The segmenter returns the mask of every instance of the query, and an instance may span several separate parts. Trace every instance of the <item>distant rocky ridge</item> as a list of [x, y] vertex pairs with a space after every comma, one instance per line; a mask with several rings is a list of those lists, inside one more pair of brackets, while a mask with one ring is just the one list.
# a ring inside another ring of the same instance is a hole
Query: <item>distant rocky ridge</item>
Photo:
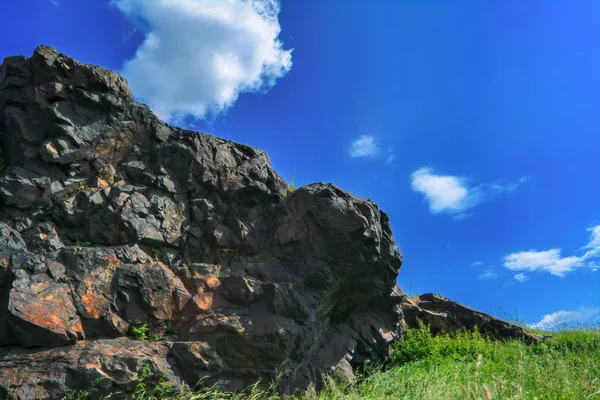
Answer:
[[[231, 389], [242, 389], [260, 379], [266, 383], [281, 373], [280, 390], [286, 392], [320, 383], [330, 375], [353, 381], [353, 367], [386, 357], [389, 344], [403, 335], [403, 309], [416, 316], [420, 306], [413, 306], [395, 285], [402, 260], [385, 213], [373, 202], [356, 197], [332, 184], [316, 183], [289, 192], [286, 182], [272, 169], [268, 154], [248, 146], [171, 126], [157, 119], [147, 107], [136, 102], [123, 77], [100, 67], [82, 64], [48, 46], [39, 46], [30, 58], [8, 56], [0, 67], [0, 351], [0, 399], [59, 398], [71, 390], [84, 389], [101, 377], [100, 394], [121, 391], [124, 397], [132, 391], [143, 367], [164, 375], [177, 388], [193, 387], [201, 378], [208, 384], [227, 379]], [[130, 337], [131, 332], [147, 327], [150, 340], [140, 341]]]
[[456, 332], [460, 330], [466, 330], [470, 331], [476, 327], [482, 335], [494, 340], [513, 339], [520, 340], [528, 344], [533, 344], [546, 337], [528, 332], [516, 324], [504, 321], [487, 314], [477, 311], [437, 294], [424, 294], [416, 297], [404, 296], [402, 301], [403, 319], [402, 323], [404, 328], [417, 328], [420, 321], [429, 326], [433, 334]]

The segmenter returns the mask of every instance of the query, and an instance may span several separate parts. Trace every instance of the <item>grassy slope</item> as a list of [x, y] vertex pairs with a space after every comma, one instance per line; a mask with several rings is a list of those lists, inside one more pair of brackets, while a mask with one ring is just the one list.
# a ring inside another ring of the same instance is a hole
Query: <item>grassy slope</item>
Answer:
[[[600, 399], [600, 329], [567, 330], [551, 333], [557, 340], [550, 340], [536, 345], [528, 346], [516, 341], [502, 342], [492, 342], [481, 337], [477, 331], [432, 337], [427, 327], [421, 325], [421, 329], [408, 330], [406, 340], [394, 344], [388, 364], [375, 368], [361, 376], [358, 383], [348, 387], [332, 384], [316, 397], [321, 400], [338, 399], [425, 399], [429, 400], [442, 399]], [[194, 393], [172, 393], [165, 387], [149, 389], [142, 382], [134, 399], [251, 399], [256, 400], [281, 398], [271, 392], [256, 388], [246, 395], [225, 393], [215, 387]], [[84, 392], [70, 398], [86, 399]], [[305, 394], [293, 399], [308, 399], [312, 397]]]
[[392, 353], [391, 365], [383, 370], [369, 375], [356, 387], [349, 390], [343, 395], [339, 390], [323, 394], [320, 398], [327, 399], [339, 398], [354, 399], [558, 399], [600, 399], [600, 332], [596, 330], [565, 331], [553, 333], [557, 340], [527, 347], [520, 342], [512, 341], [504, 343], [486, 341], [476, 333], [461, 334], [454, 337], [444, 336], [432, 338], [427, 328], [410, 331], [406, 342], [397, 343]]

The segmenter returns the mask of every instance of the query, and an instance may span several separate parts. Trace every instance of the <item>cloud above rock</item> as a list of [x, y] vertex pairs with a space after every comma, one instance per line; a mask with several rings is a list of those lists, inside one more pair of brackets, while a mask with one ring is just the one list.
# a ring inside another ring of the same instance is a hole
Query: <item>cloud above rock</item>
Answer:
[[356, 139], [354, 139], [348, 151], [351, 158], [372, 158], [380, 153], [380, 149], [378, 144], [374, 136], [368, 135], [362, 135]]
[[112, 4], [133, 21], [145, 34], [145, 38], [137, 50], [134, 58], [126, 62], [122, 72], [128, 81], [132, 91], [160, 117], [171, 122], [190, 116], [201, 119], [217, 115], [225, 111], [235, 103], [241, 93], [250, 92], [263, 92], [273, 87], [277, 80], [287, 74], [292, 66], [292, 50], [285, 49], [279, 37], [281, 29], [278, 18], [280, 8], [278, 0], [156, 0], [150, 1], [128, 0], [113, 0]]
[[496, 181], [477, 185], [470, 185], [465, 177], [458, 176], [437, 174], [432, 167], [424, 167], [414, 171], [411, 175], [411, 186], [414, 191], [422, 194], [428, 203], [430, 212], [434, 214], [444, 213], [453, 215], [456, 220], [466, 216], [465, 211], [481, 203], [489, 200], [499, 195], [512, 193], [523, 184], [529, 181], [529, 177], [523, 177], [515, 182]]

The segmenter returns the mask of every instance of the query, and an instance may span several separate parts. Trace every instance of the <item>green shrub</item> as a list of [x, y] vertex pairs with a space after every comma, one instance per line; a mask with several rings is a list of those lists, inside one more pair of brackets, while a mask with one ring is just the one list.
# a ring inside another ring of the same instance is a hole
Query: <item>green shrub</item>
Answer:
[[434, 336], [428, 326], [419, 321], [419, 327], [416, 329], [411, 329], [407, 330], [405, 340], [396, 342], [392, 345], [389, 362], [392, 366], [397, 365], [401, 365], [412, 362], [423, 361], [429, 364], [450, 361], [472, 361], [476, 359], [479, 354], [484, 354], [489, 352], [489, 342], [483, 338], [477, 329], [470, 332], [465, 331], [461, 331], [451, 334], [443, 334]]

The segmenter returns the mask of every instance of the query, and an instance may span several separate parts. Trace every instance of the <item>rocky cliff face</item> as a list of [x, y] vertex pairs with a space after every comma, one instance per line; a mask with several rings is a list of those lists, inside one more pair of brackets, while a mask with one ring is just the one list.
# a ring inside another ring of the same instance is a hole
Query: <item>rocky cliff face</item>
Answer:
[[[157, 119], [146, 106], [136, 102], [124, 79], [114, 72], [81, 63], [42, 45], [29, 57], [8, 57], [0, 67], [0, 261], [0, 399], [10, 390], [14, 399], [57, 398], [69, 390], [84, 388], [103, 376], [102, 392], [130, 391], [144, 365], [167, 376], [175, 386], [192, 386], [208, 376], [207, 384], [224, 378], [238, 390], [260, 378], [267, 381], [283, 370], [282, 389], [302, 388], [331, 374], [353, 379], [352, 365], [386, 356], [387, 344], [398, 337], [401, 308], [394, 287], [401, 261], [386, 215], [371, 201], [360, 199], [331, 184], [313, 184], [288, 193], [285, 181], [272, 169], [268, 156], [258, 149], [170, 126]], [[137, 341], [127, 335], [145, 328], [157, 341]]]

